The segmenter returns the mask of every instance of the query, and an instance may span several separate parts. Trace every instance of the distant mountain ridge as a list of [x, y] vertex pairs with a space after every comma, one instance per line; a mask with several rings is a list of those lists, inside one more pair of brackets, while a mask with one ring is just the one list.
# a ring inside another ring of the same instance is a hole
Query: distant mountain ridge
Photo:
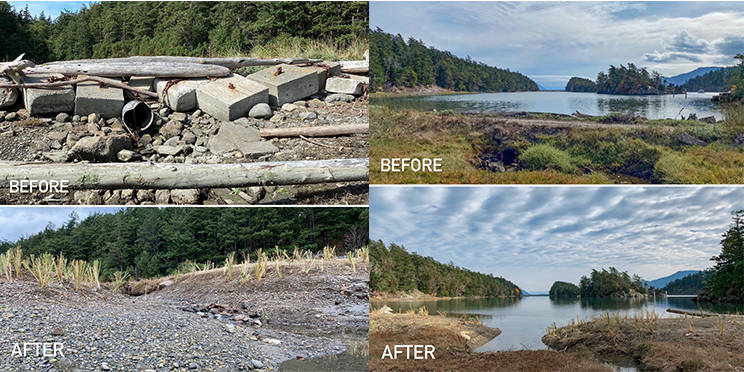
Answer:
[[684, 271], [679, 271], [675, 273], [665, 277], [659, 278], [655, 280], [645, 282], [646, 286], [651, 287], [659, 289], [663, 288], [669, 283], [675, 280], [683, 278], [693, 274], [699, 273], [702, 270], [682, 270]]
[[663, 79], [666, 85], [667, 84], [671, 83], [675, 85], [680, 86], [684, 84], [691, 79], [696, 77], [701, 76], [712, 71], [716, 71], [724, 68], [719, 66], [720, 67], [700, 67], [692, 71], [670, 77], [664, 77]]

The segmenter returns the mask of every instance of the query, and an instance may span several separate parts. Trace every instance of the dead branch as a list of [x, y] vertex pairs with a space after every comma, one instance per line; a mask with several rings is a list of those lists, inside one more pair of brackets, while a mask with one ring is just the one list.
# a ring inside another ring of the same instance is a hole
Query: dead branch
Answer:
[[158, 97], [157, 93], [133, 87], [121, 82], [111, 79], [103, 78], [101, 77], [90, 76], [69, 80], [65, 80], [46, 83], [32, 83], [10, 84], [0, 84], [0, 88], [55, 88], [70, 85], [74, 85], [88, 81], [94, 81], [106, 85], [131, 91], [143, 95], [156, 98]]

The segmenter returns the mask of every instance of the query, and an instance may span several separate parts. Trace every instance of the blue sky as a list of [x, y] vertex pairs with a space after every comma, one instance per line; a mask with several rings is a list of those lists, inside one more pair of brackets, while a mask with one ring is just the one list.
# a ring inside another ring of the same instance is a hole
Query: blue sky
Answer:
[[579, 278], [594, 269], [613, 266], [621, 270], [636, 273], [649, 280], [669, 275], [679, 270], [703, 269], [711, 266], [711, 257], [720, 253], [721, 234], [726, 231], [731, 221], [731, 211], [744, 208], [744, 188], [722, 187], [372, 187], [370, 191], [370, 219], [371, 239], [402, 245], [409, 251], [473, 270], [504, 277], [529, 292], [547, 291], [555, 280], [578, 283]]
[[86, 1], [82, 2], [68, 1], [9, 1], [8, 3], [17, 10], [21, 10], [28, 6], [30, 14], [35, 17], [38, 17], [42, 12], [53, 19], [56, 19], [64, 10], [73, 11], [77, 11], [87, 4], [93, 3]]
[[379, 27], [389, 33], [416, 38], [437, 49], [448, 50], [461, 57], [469, 56], [484, 63], [524, 73], [548, 89], [562, 89], [571, 76], [580, 76], [594, 79], [599, 71], [606, 70], [610, 64], [618, 65], [630, 62], [670, 76], [690, 71], [702, 66], [734, 65], [733, 55], [744, 51], [744, 2], [662, 2], [414, 2], [372, 2], [370, 8], [371, 28]]
[[27, 236], [43, 230], [51, 221], [57, 228], [69, 220], [69, 216], [74, 210], [82, 220], [93, 213], [114, 213], [122, 208], [119, 207], [0, 207], [0, 240], [5, 240], [14, 241], [23, 236]]

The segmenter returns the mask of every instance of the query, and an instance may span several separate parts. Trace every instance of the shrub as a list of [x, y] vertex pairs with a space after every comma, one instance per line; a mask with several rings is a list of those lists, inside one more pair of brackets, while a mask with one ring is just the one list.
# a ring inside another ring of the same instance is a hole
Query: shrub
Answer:
[[125, 273], [118, 271], [114, 273], [114, 277], [113, 290], [115, 292], [119, 292], [122, 285], [127, 279], [129, 275], [128, 273]]
[[571, 159], [570, 155], [566, 152], [558, 149], [550, 145], [544, 144], [538, 144], [528, 148], [520, 157], [520, 163], [522, 167], [531, 170], [535, 170], [552, 169], [567, 173], [573, 172], [576, 168]]
[[725, 118], [723, 125], [724, 131], [729, 135], [733, 137], [737, 136], [744, 133], [744, 105], [739, 103], [735, 103], [733, 104], [728, 104], [723, 106], [723, 110]]

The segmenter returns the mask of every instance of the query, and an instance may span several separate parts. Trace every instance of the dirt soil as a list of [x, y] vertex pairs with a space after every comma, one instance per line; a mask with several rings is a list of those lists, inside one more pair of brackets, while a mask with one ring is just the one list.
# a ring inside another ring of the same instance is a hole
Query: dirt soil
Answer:
[[559, 328], [543, 337], [543, 342], [553, 349], [580, 352], [589, 352], [602, 359], [613, 359], [634, 362], [641, 371], [744, 371], [744, 318], [740, 316], [699, 317], [644, 320], [626, 319], [596, 320], [591, 322]]
[[[543, 350], [531, 351], [514, 351], [477, 353], [472, 350], [498, 336], [501, 330], [487, 327], [475, 321], [422, 314], [390, 314], [377, 312], [370, 313], [370, 371], [546, 371], [603, 371], [613, 371], [610, 367], [586, 355]], [[381, 359], [385, 346], [397, 344], [435, 345], [434, 360], [401, 360]]]
[[[69, 284], [52, 283], [44, 290], [31, 280], [0, 282], [0, 339], [6, 340], [0, 347], [0, 371], [145, 371], [212, 371], [275, 370], [282, 361], [302, 360], [338, 354], [366, 343], [368, 326], [368, 268], [366, 263], [357, 263], [357, 273], [343, 260], [326, 261], [322, 273], [317, 265], [307, 274], [302, 272], [298, 263], [280, 265], [281, 278], [276, 275], [272, 263], [260, 283], [253, 276], [241, 284], [239, 266], [230, 280], [222, 268], [153, 281], [160, 290], [142, 296], [131, 296], [102, 289], [94, 291], [89, 289], [76, 290]], [[63, 342], [64, 358], [49, 358], [30, 356], [24, 358], [10, 357], [14, 343], [26, 342]]]
[[[197, 110], [186, 113], [169, 113], [161, 117], [156, 112], [156, 120], [132, 147], [136, 155], [128, 162], [223, 163], [241, 163], [273, 161], [320, 160], [344, 158], [369, 158], [369, 136], [365, 134], [311, 139], [323, 145], [314, 144], [299, 138], [275, 138], [267, 140], [279, 149], [277, 153], [256, 157], [244, 156], [240, 153], [212, 154], [207, 145], [219, 128], [221, 122]], [[38, 162], [63, 161], [78, 139], [90, 136], [106, 136], [127, 134], [118, 118], [100, 119], [95, 123], [88, 123], [86, 118], [71, 116], [28, 117], [24, 109], [17, 107], [17, 120], [4, 120], [5, 113], [13, 110], [0, 111], [0, 161], [21, 161]], [[368, 205], [368, 182], [343, 182], [339, 183], [193, 190], [199, 194], [186, 204], [293, 204]], [[366, 95], [349, 102], [324, 102], [325, 94], [319, 94], [302, 101], [298, 101], [289, 108], [273, 107], [273, 117], [263, 119], [241, 117], [240, 125], [261, 129], [354, 124], [369, 124], [368, 99]], [[121, 190], [117, 192], [102, 190], [81, 191], [65, 193], [10, 194], [7, 188], [0, 191], [0, 204], [36, 204], [51, 205], [68, 204], [123, 205], [184, 204], [183, 200], [169, 197], [169, 190], [161, 190], [160, 197], [139, 197], [136, 192]], [[152, 149], [164, 143], [170, 146], [180, 146], [190, 151], [189, 155], [165, 156]], [[164, 130], [166, 124], [179, 122], [176, 132]], [[122, 197], [122, 191], [133, 196], [126, 198]], [[150, 195], [158, 190], [144, 190]], [[70, 158], [68, 162], [79, 160]]]

